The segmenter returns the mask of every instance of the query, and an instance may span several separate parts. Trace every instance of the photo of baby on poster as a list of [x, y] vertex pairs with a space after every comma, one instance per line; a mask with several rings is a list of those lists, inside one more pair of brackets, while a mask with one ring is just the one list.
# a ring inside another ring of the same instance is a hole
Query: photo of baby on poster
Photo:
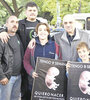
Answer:
[[68, 77], [68, 88], [67, 91], [68, 89], [67, 93], [68, 99], [66, 100], [90, 100], [90, 63], [72, 63], [71, 61], [71, 66], [69, 70]]
[[33, 83], [32, 97], [31, 100], [65, 100], [66, 92], [66, 87], [67, 83], [65, 82], [67, 82], [66, 77], [66, 61], [55, 60], [53, 59], [47, 58], [43, 58], [39, 57], [37, 60], [36, 67], [36, 73], [38, 73], [38, 77], [36, 78], [35, 79]]

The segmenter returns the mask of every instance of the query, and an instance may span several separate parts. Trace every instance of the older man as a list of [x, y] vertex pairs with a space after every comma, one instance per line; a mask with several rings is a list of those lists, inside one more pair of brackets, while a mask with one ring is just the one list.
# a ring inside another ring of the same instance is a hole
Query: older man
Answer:
[[62, 60], [76, 61], [78, 56], [77, 54], [76, 47], [78, 43], [82, 41], [85, 42], [90, 46], [90, 38], [89, 34], [84, 31], [77, 29], [75, 25], [75, 21], [72, 15], [68, 14], [69, 15], [64, 16], [63, 21], [63, 23], [65, 30], [63, 33], [57, 34], [54, 36], [55, 41], [60, 45], [62, 54]]
[[0, 40], [0, 100], [19, 100], [20, 91], [21, 83], [21, 70], [22, 62], [23, 54], [23, 50], [22, 45], [18, 36], [17, 34], [16, 36], [16, 32], [18, 28], [18, 20], [16, 16], [13, 15], [11, 16], [7, 19], [6, 25], [8, 29], [8, 32], [7, 32], [10, 38], [7, 44], [3, 43]]

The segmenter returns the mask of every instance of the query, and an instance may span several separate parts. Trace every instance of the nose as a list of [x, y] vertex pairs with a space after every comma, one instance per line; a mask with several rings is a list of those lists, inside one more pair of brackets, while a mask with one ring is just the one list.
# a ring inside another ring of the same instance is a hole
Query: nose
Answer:
[[83, 54], [83, 52], [81, 52], [81, 57]]
[[70, 23], [68, 21], [67, 26], [70, 26]]

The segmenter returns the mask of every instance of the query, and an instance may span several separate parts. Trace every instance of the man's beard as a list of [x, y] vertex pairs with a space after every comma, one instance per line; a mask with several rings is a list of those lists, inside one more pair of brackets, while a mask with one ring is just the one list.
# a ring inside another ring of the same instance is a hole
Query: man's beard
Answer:
[[17, 31], [17, 29], [12, 29], [8, 31], [11, 33], [16, 33]]

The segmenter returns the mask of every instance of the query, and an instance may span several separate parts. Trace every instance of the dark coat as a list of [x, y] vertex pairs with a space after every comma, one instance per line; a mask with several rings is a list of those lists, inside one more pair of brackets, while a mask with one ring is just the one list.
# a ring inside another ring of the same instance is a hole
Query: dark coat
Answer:
[[[19, 21], [19, 27], [17, 33], [19, 36], [24, 48], [24, 52], [25, 51], [27, 47], [26, 38], [26, 34], [28, 30], [26, 30], [26, 26], [27, 22], [26, 24], [26, 18], [24, 19]], [[39, 22], [41, 21], [37, 20], [39, 24]]]
[[[2, 43], [0, 40], [0, 80], [1, 80], [6, 77], [7, 77], [9, 80], [12, 75], [13, 70], [12, 69], [13, 64], [14, 60], [14, 53], [12, 48], [9, 42], [9, 40], [7, 44], [6, 43]], [[20, 43], [21, 53], [22, 61], [23, 59], [24, 51], [23, 50], [22, 43]], [[17, 36], [18, 40], [20, 41], [18, 34]]]

